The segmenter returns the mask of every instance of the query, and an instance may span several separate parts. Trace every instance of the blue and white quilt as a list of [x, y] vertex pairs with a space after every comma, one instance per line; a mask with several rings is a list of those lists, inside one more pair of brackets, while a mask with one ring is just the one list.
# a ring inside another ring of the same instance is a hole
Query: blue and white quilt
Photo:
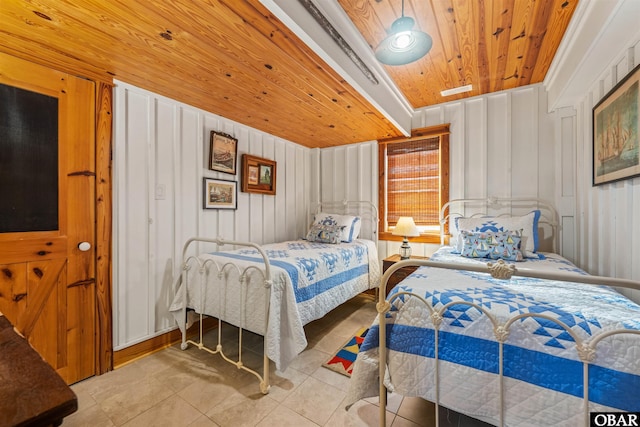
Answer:
[[[267, 331], [264, 322], [267, 305], [267, 294], [262, 276], [259, 271], [264, 270], [264, 261], [256, 248], [246, 247], [241, 249], [200, 255], [198, 259], [210, 266], [205, 286], [201, 286], [197, 276], [199, 268], [191, 268], [187, 290], [187, 306], [196, 312], [216, 317], [264, 336], [267, 341], [267, 356], [275, 362], [277, 369], [284, 370], [297, 354], [307, 346], [303, 325], [323, 316], [328, 312], [361, 292], [378, 286], [380, 278], [380, 269], [376, 245], [372, 240], [357, 239], [350, 243], [329, 244], [299, 240], [270, 244], [261, 246], [270, 261], [272, 282], [268, 307], [269, 319]], [[182, 330], [186, 322], [179, 316], [182, 305], [182, 287], [177, 293], [170, 309]], [[246, 270], [249, 286], [240, 286], [240, 277]], [[230, 262], [236, 267], [222, 268]], [[222, 270], [224, 274], [217, 274]]]
[[[452, 303], [442, 314], [438, 348], [440, 405], [492, 423], [499, 423], [499, 348], [494, 329], [519, 316], [511, 325], [504, 349], [505, 425], [573, 426], [584, 425], [583, 385], [583, 365], [576, 348], [576, 340], [586, 342], [608, 331], [623, 330], [635, 332], [615, 335], [601, 340], [597, 345], [595, 358], [589, 366], [589, 411], [640, 411], [640, 307], [609, 287], [527, 278], [495, 279], [485, 273], [427, 267], [421, 267], [396, 286], [387, 297], [392, 307], [387, 316], [387, 342], [388, 354], [386, 384], [390, 390], [405, 396], [417, 396], [435, 401], [435, 333], [428, 309], [416, 298], [406, 295], [392, 296], [403, 291], [414, 293], [422, 297], [437, 310]], [[378, 322], [377, 318], [361, 347], [350, 382], [349, 403], [378, 394]], [[544, 253], [532, 262], [535, 269], [568, 271], [578, 274], [586, 274], [560, 255]], [[430, 259], [439, 261], [452, 261], [446, 250]], [[479, 308], [457, 302], [475, 303], [495, 319], [495, 325]], [[458, 256], [454, 262], [483, 262]], [[550, 319], [557, 319], [570, 329], [570, 333]], [[517, 265], [530, 267], [529, 260]]]

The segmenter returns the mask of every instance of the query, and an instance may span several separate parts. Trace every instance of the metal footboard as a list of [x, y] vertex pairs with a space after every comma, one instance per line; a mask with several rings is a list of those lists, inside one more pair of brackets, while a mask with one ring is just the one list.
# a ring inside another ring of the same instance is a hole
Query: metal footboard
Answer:
[[[270, 263], [264, 250], [256, 243], [225, 240], [221, 238], [212, 239], [204, 238], [191, 238], [183, 246], [182, 281], [182, 318], [187, 319], [188, 290], [192, 277], [189, 273], [193, 269], [197, 269], [197, 276], [198, 282], [193, 286], [198, 286], [200, 312], [199, 317], [199, 332], [197, 341], [187, 339], [185, 326], [182, 332], [182, 340], [181, 349], [184, 350], [191, 344], [212, 354], [218, 354], [227, 362], [254, 375], [260, 382], [260, 389], [263, 394], [267, 394], [270, 388], [269, 369], [269, 360], [267, 356], [267, 336], [271, 287], [272, 283]], [[264, 303], [264, 340], [262, 373], [247, 367], [242, 360], [243, 342], [242, 340], [247, 310], [253, 309], [245, 304], [247, 295], [251, 290], [249, 277], [253, 272], [262, 276], [262, 282], [266, 295]], [[242, 269], [231, 261], [220, 264], [210, 259], [203, 260], [197, 256], [187, 255], [192, 244], [199, 243], [213, 243], [219, 246], [226, 245], [251, 247], [258, 251], [264, 262], [264, 268], [252, 266]], [[238, 327], [238, 358], [234, 359], [225, 354], [222, 339], [222, 328], [225, 321], [226, 303], [226, 297], [229, 291], [234, 292], [240, 291], [240, 321], [234, 326]], [[216, 289], [219, 303], [217, 317], [217, 343], [215, 349], [205, 346], [203, 338], [203, 319], [210, 314], [204, 313], [205, 301], [208, 280], [214, 273], [219, 281], [224, 278], [223, 286]], [[239, 277], [239, 283], [228, 283], [229, 272], [233, 272]]]
[[489, 273], [495, 278], [509, 279], [513, 276], [532, 277], [578, 283], [589, 285], [606, 285], [640, 290], [640, 282], [629, 280], [606, 277], [544, 272], [527, 269], [517, 269], [513, 264], [509, 265], [501, 261], [484, 265], [473, 265], [439, 262], [413, 259], [395, 263], [386, 271], [381, 280], [377, 307], [379, 326], [379, 387], [380, 405], [379, 410], [380, 426], [386, 426], [387, 389], [384, 385], [387, 365], [386, 316], [391, 310], [391, 303], [404, 295], [420, 300], [428, 309], [435, 333], [434, 338], [435, 387], [436, 425], [439, 425], [439, 404], [440, 399], [438, 339], [440, 327], [445, 313], [451, 306], [464, 304], [475, 307], [488, 317], [493, 327], [493, 334], [498, 342], [499, 372], [499, 425], [504, 426], [505, 406], [503, 367], [503, 348], [513, 324], [524, 317], [537, 317], [554, 322], [564, 329], [574, 339], [576, 352], [583, 365], [583, 377], [584, 425], [589, 427], [589, 365], [594, 359], [598, 345], [603, 339], [620, 334], [634, 334], [640, 336], [640, 331], [625, 329], [609, 331], [592, 336], [587, 340], [582, 339], [572, 331], [570, 327], [557, 319], [543, 314], [526, 313], [515, 315], [502, 323], [484, 308], [471, 302], [459, 301], [450, 302], [437, 310], [421, 296], [408, 292], [397, 292], [387, 300], [384, 293], [387, 282], [396, 270], [409, 266], [424, 266]]

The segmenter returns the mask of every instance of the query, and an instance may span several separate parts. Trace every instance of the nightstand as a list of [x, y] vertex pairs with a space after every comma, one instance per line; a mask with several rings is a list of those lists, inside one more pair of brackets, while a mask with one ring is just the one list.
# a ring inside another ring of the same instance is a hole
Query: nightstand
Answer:
[[[418, 268], [418, 266], [407, 266], [409, 267], [404, 267], [394, 272], [394, 273], [389, 279], [386, 285], [385, 297], [389, 293], [392, 288]], [[397, 262], [401, 261], [400, 254], [395, 254], [388, 257], [383, 260], [383, 274], [392, 265]], [[411, 255], [410, 259], [424, 260], [428, 260], [430, 257], [412, 256]]]

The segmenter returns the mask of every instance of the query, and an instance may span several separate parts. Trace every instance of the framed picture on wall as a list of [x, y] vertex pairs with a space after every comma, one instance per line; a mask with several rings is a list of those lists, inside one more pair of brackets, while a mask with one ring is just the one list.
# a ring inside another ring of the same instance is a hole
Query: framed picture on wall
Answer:
[[237, 182], [235, 181], [224, 180], [208, 178], [204, 178], [204, 209], [237, 209]]
[[210, 136], [209, 168], [208, 169], [236, 175], [237, 140], [229, 135], [221, 132], [211, 131]]
[[593, 182], [594, 186], [634, 177], [640, 175], [639, 132], [640, 124], [639, 114], [640, 96], [640, 64], [614, 87], [593, 109]]
[[276, 163], [275, 161], [246, 154], [242, 154], [242, 192], [257, 193], [275, 195], [276, 187]]
[[259, 183], [259, 167], [254, 165], [250, 165], [249, 167], [248, 165], [248, 174], [247, 181], [249, 185], [258, 185]]

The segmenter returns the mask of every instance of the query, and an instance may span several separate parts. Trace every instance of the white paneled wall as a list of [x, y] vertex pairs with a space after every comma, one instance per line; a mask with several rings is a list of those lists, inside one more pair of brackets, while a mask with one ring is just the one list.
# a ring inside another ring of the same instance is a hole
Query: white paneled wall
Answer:
[[[560, 118], [565, 129], [561, 134], [566, 145], [573, 140], [575, 148], [576, 225], [577, 229], [576, 244], [576, 260], [578, 265], [593, 274], [610, 276], [640, 280], [640, 247], [632, 242], [640, 241], [640, 177], [592, 187], [592, 108], [640, 62], [640, 41], [637, 34], [629, 39], [629, 44], [620, 48], [620, 53], [612, 63], [603, 65], [602, 74], [590, 86], [583, 89], [585, 95], [573, 109], [573, 115], [565, 115]], [[640, 302], [640, 291], [623, 290], [622, 292]]]
[[378, 190], [377, 186], [378, 166], [378, 150], [377, 141], [347, 145], [319, 150], [314, 150], [312, 156], [313, 162], [316, 166], [312, 175], [314, 182], [313, 186], [318, 190], [313, 196], [312, 202], [321, 201], [333, 201], [352, 200], [369, 201], [378, 207]]
[[[178, 276], [184, 240], [194, 236], [214, 237], [263, 243], [300, 238], [307, 230], [310, 206], [312, 150], [121, 82], [116, 82], [114, 97], [114, 239], [114, 265], [113, 284], [114, 306], [114, 349], [118, 350], [172, 329], [175, 324], [168, 310], [174, 291], [174, 280]], [[276, 195], [272, 196], [240, 192], [241, 158], [242, 152], [275, 160], [277, 164]], [[211, 130], [227, 133], [238, 139], [237, 175], [214, 172], [207, 169], [209, 136]], [[238, 181], [238, 210], [203, 210], [203, 177]]]
[[[377, 198], [378, 148], [376, 142], [360, 143], [319, 150], [313, 154], [319, 156], [319, 187], [321, 192], [320, 196], [322, 201], [339, 200], [363, 200], [370, 201], [377, 205]], [[375, 187], [372, 183], [376, 183]]]
[[[175, 327], [168, 310], [184, 241], [191, 236], [208, 236], [265, 243], [297, 238], [305, 234], [312, 204], [319, 200], [368, 200], [378, 205], [378, 149], [376, 141], [324, 149], [310, 149], [117, 81], [114, 102], [114, 284], [114, 350], [138, 343]], [[640, 241], [640, 177], [592, 188], [592, 107], [640, 61], [640, 43], [636, 34], [611, 64], [606, 65], [597, 81], [584, 88], [585, 95], [577, 104], [562, 106], [548, 114], [546, 91], [541, 84], [437, 105], [414, 112], [413, 129], [450, 122], [450, 197], [536, 197], [550, 201], [560, 212], [559, 252], [591, 273], [640, 280], [640, 248], [628, 242]], [[238, 210], [203, 210], [203, 177], [240, 181], [240, 161], [236, 176], [207, 170], [209, 132], [213, 129], [238, 137], [238, 151], [277, 160], [276, 196], [268, 196], [238, 192]], [[397, 252], [401, 242], [379, 242], [380, 258]], [[429, 256], [438, 245], [412, 244], [414, 254]], [[639, 302], [640, 292], [625, 292]]]
[[[555, 168], [554, 117], [546, 112], [546, 94], [541, 84], [439, 105], [415, 111], [412, 128], [418, 128], [447, 123], [451, 123], [450, 148], [450, 198], [477, 197], [535, 197], [547, 200], [555, 205]], [[369, 142], [356, 145], [323, 149], [320, 154], [320, 177], [322, 197], [326, 199], [349, 197], [368, 197], [377, 201], [377, 142]], [[388, 242], [380, 241], [379, 248], [381, 258], [398, 252], [400, 242]], [[438, 245], [413, 243], [413, 255], [429, 256]]]

